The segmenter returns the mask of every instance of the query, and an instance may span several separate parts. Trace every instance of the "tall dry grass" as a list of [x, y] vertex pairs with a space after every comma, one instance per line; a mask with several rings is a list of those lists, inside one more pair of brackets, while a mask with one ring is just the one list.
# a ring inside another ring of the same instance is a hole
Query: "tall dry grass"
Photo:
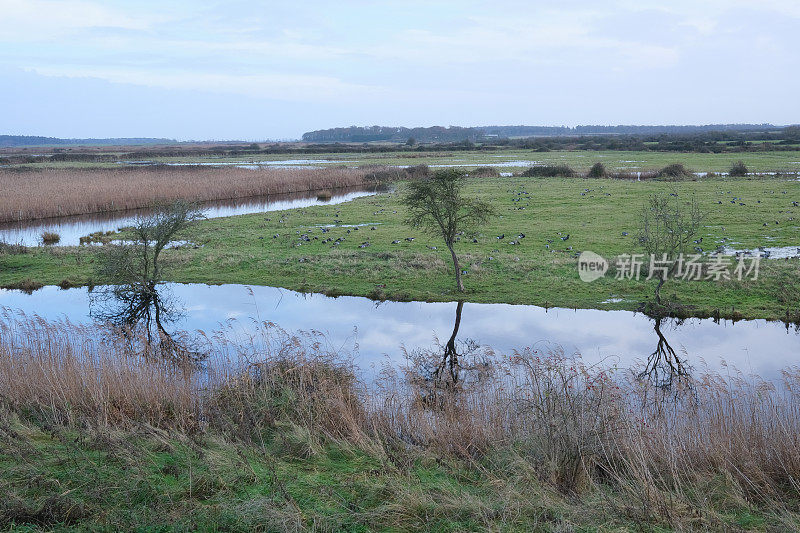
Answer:
[[17, 221], [58, 216], [116, 211], [146, 207], [153, 203], [182, 199], [190, 201], [220, 200], [358, 186], [375, 186], [379, 179], [398, 178], [406, 174], [402, 169], [364, 168], [276, 169], [251, 170], [242, 168], [196, 166], [190, 167], [154, 166], [116, 169], [48, 169], [20, 170], [0, 169], [0, 222]]
[[679, 392], [665, 393], [635, 379], [635, 374], [587, 366], [579, 358], [554, 351], [525, 350], [505, 356], [482, 350], [465, 359], [460, 382], [444, 387], [430, 380], [424, 360], [439, 357], [435, 352], [416, 354], [404, 368], [390, 367], [367, 381], [351, 361], [317, 334], [291, 335], [267, 323], [254, 335], [239, 337], [225, 333], [212, 338], [216, 350], [201, 378], [137, 354], [123, 339], [70, 324], [6, 315], [0, 324], [0, 400], [13, 409], [36, 412], [65, 423], [118, 424], [138, 422], [185, 431], [207, 431], [259, 444], [280, 427], [303, 437], [294, 441], [298, 452], [313, 454], [321, 439], [333, 439], [388, 458], [397, 465], [414, 452], [456, 458], [475, 464], [493, 463], [497, 476], [535, 476], [544, 484], [573, 495], [610, 490], [620, 497], [608, 502], [622, 514], [642, 521], [655, 519], [687, 527], [725, 500], [780, 509], [791, 508], [800, 496], [800, 370], [786, 370], [781, 386], [736, 374], [702, 373]]
[[187, 431], [197, 428], [199, 409], [198, 388], [191, 372], [148, 356], [136, 347], [140, 345], [104, 328], [75, 325], [67, 321], [49, 322], [41, 318], [15, 315], [7, 309], [0, 309], [0, 400], [15, 408], [36, 412], [54, 423], [109, 426], [133, 421], [159, 427], [171, 427]]

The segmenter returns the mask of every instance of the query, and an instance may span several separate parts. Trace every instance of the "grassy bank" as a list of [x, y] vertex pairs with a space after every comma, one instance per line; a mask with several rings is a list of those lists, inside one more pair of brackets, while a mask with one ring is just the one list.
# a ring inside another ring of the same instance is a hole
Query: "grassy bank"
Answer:
[[798, 378], [796, 370], [786, 374], [787, 393], [778, 392], [763, 383], [701, 373], [668, 394], [622, 372], [586, 367], [578, 359], [526, 350], [511, 354], [462, 354], [462, 381], [437, 388], [427, 378], [436, 353], [414, 353], [406, 372], [382, 374], [377, 382], [364, 382], [346, 355], [326, 350], [325, 340], [315, 336], [294, 337], [265, 324], [253, 344], [234, 344], [219, 338], [212, 354], [226, 359], [225, 372], [212, 362], [202, 375], [143, 355], [141, 344], [103, 331], [35, 320], [3, 318], [0, 329], [0, 528], [195, 530], [406, 530], [429, 531], [501, 530], [514, 531], [741, 530], [794, 529], [799, 527]]
[[[652, 296], [652, 282], [614, 279], [613, 273], [591, 284], [578, 279], [576, 253], [588, 249], [609, 258], [638, 251], [634, 240], [639, 212], [650, 194], [670, 191], [688, 200], [693, 195], [707, 214], [700, 236], [705, 254], [721, 245], [752, 249], [762, 246], [800, 246], [800, 209], [791, 202], [800, 201], [800, 182], [769, 177], [744, 179], [718, 178], [679, 182], [500, 177], [471, 180], [468, 192], [491, 202], [499, 213], [473, 242], [465, 236], [457, 245], [465, 270], [466, 300], [477, 302], [498, 302], [581, 308], [634, 309]], [[198, 224], [189, 238], [201, 247], [169, 251], [171, 280], [185, 282], [263, 284], [331, 294], [361, 295], [379, 298], [447, 301], [461, 297], [454, 289], [449, 255], [441, 242], [405, 227], [399, 191], [338, 205], [210, 220]], [[779, 319], [796, 319], [800, 300], [799, 260], [762, 259], [758, 280], [698, 281], [669, 281], [664, 293], [685, 305], [689, 315]], [[0, 285], [13, 286], [26, 280], [47, 284], [81, 284], [93, 281], [94, 249], [36, 249], [20, 254], [0, 255]]]

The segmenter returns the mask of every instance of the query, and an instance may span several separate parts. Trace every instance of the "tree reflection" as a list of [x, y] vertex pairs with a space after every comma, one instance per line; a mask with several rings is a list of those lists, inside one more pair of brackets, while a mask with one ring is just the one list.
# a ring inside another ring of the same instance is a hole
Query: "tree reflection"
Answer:
[[[689, 383], [690, 369], [686, 362], [669, 343], [661, 329], [664, 317], [656, 316], [654, 320], [654, 328], [657, 338], [656, 348], [649, 356], [644, 369], [638, 375], [639, 380], [645, 380], [655, 387], [663, 391], [672, 391]], [[678, 325], [683, 321], [677, 321]]]
[[457, 353], [456, 340], [460, 326], [462, 313], [464, 302], [460, 300], [457, 304], [455, 321], [452, 333], [448, 341], [444, 347], [443, 356], [438, 366], [434, 372], [434, 377], [441, 380], [447, 372], [450, 381], [454, 384], [458, 382], [459, 378], [459, 354]]
[[116, 244], [105, 245], [97, 274], [109, 284], [91, 292], [90, 313], [93, 318], [111, 324], [132, 342], [143, 341], [145, 354], [157, 354], [165, 358], [182, 362], [189, 361], [198, 361], [203, 358], [202, 354], [188, 347], [189, 343], [168, 332], [165, 325], [173, 323], [181, 316], [180, 307], [160, 292], [164, 278], [162, 253], [179, 234], [183, 233], [196, 221], [204, 217], [197, 205], [183, 201], [176, 201], [171, 204], [156, 206], [150, 214], [137, 217], [132, 227], [128, 231], [132, 239]]
[[205, 353], [190, 347], [190, 342], [182, 332], [169, 332], [170, 327], [183, 316], [182, 308], [165, 287], [151, 281], [121, 285], [113, 285], [96, 288], [90, 292], [90, 314], [94, 319], [109, 324], [132, 344], [140, 344], [145, 354], [179, 362], [198, 362], [205, 358]]
[[459, 341], [458, 337], [461, 325], [464, 302], [460, 300], [456, 307], [455, 319], [452, 331], [445, 345], [438, 343], [436, 349], [422, 349], [409, 352], [404, 352], [410, 363], [406, 370], [407, 382], [416, 389], [420, 404], [426, 408], [440, 409], [446, 406], [453, 406], [453, 402], [457, 402], [461, 392], [468, 390], [474, 391], [489, 382], [487, 378], [494, 372], [493, 367], [489, 362], [493, 354], [490, 349], [482, 347], [476, 342], [470, 339]]

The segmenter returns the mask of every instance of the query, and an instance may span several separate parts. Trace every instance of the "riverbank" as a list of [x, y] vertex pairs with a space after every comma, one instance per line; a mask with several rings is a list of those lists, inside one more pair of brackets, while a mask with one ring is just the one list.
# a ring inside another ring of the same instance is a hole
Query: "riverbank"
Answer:
[[[720, 246], [742, 249], [800, 246], [800, 209], [792, 203], [800, 200], [800, 182], [774, 178], [711, 178], [673, 183], [592, 179], [500, 177], [470, 180], [468, 192], [492, 202], [499, 215], [474, 239], [464, 236], [457, 246], [465, 271], [466, 294], [455, 292], [449, 255], [441, 242], [404, 226], [400, 191], [341, 204], [201, 221], [186, 237], [194, 245], [168, 251], [169, 279], [177, 282], [258, 284], [336, 295], [368, 296], [377, 299], [445, 301], [464, 299], [471, 302], [529, 304], [547, 307], [635, 310], [652, 296], [652, 281], [620, 279], [613, 275], [614, 257], [640, 252], [634, 239], [639, 211], [652, 193], [671, 191], [687, 199], [694, 197], [707, 214], [700, 236], [706, 255]], [[758, 279], [668, 281], [663, 292], [681, 303], [686, 315], [796, 321], [800, 299], [800, 259], [761, 259]], [[95, 247], [38, 248], [0, 255], [0, 286], [79, 285], [102, 282], [94, 275]], [[588, 249], [612, 261], [612, 273], [587, 284], [578, 277], [576, 254]]]
[[257, 530], [466, 530], [557, 531], [588, 528], [601, 531], [677, 529], [730, 530], [798, 529], [798, 434], [797, 371], [789, 369], [784, 382], [790, 394], [778, 393], [761, 382], [706, 373], [666, 391], [632, 379], [624, 371], [590, 367], [557, 351], [494, 354], [485, 365], [482, 354], [463, 355], [461, 381], [439, 389], [424, 378], [439, 354], [416, 353], [406, 373], [384, 374], [378, 387], [364, 383], [352, 361], [316, 335], [295, 337], [264, 324], [260, 339], [268, 341], [261, 350], [240, 340], [219, 341], [229, 362], [225, 372], [210, 372], [198, 387], [191, 369], [142, 355], [142, 344], [90, 327], [4, 319], [0, 323], [0, 485], [0, 527], [115, 530], [132, 528]]

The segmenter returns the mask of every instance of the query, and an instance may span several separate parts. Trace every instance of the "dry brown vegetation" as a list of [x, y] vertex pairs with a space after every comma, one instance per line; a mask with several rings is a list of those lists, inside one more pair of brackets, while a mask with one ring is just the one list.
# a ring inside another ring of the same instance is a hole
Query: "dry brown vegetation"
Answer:
[[115, 211], [146, 207], [156, 202], [165, 202], [181, 199], [189, 201], [220, 200], [358, 186], [374, 186], [380, 180], [396, 179], [406, 174], [404, 170], [379, 167], [300, 169], [267, 169], [253, 170], [244, 168], [195, 166], [190, 167], [154, 166], [141, 168], [99, 169], [70, 169], [0, 170], [0, 222], [17, 221], [58, 216]]
[[254, 337], [234, 338], [223, 334], [205, 340], [214, 345], [213, 362], [202, 372], [191, 372], [142, 355], [130, 343], [90, 328], [6, 315], [0, 323], [0, 402], [19, 412], [34, 412], [62, 424], [121, 427], [140, 424], [189, 433], [211, 433], [239, 441], [259, 443], [266, 431], [282, 425], [303, 429], [307, 455], [330, 439], [400, 465], [412, 451], [469, 463], [498, 460], [496, 476], [526, 476], [553, 490], [577, 497], [612, 493], [606, 504], [634, 522], [656, 522], [680, 528], [721, 528], [718, 513], [725, 505], [758, 507], [791, 520], [800, 491], [800, 370], [786, 371], [780, 388], [760, 380], [706, 372], [667, 394], [627, 375], [589, 366], [560, 352], [527, 350], [504, 356], [480, 350], [465, 359], [461, 381], [444, 385], [433, 383], [426, 369], [435, 353], [410, 353], [406, 369], [387, 368], [378, 378], [366, 382], [353, 364], [316, 335], [293, 336], [266, 323]]

